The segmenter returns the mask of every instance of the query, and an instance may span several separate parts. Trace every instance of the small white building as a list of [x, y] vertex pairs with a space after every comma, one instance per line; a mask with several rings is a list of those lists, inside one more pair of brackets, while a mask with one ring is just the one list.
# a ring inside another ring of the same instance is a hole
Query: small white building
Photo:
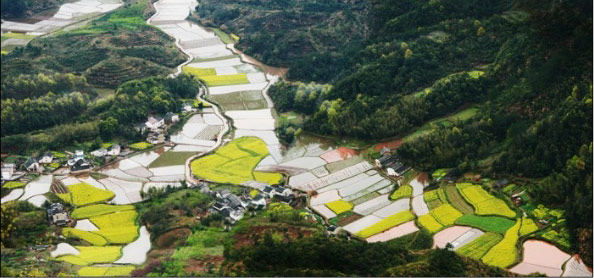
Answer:
[[43, 170], [43, 168], [36, 159], [32, 158], [28, 158], [24, 165], [27, 171], [32, 172], [36, 172], [41, 173]]
[[158, 118], [151, 116], [150, 115], [145, 123], [145, 125], [146, 127], [152, 130], [155, 130], [159, 128], [165, 124], [165, 122], [163, 118]]
[[80, 150], [76, 150], [74, 155], [72, 159], [69, 159], [67, 163], [69, 165], [67, 166], [72, 166], [79, 160], [84, 159], [84, 151]]
[[11, 163], [5, 163], [1, 168], [1, 175], [3, 180], [10, 180], [16, 171], [16, 165]]
[[111, 156], [115, 156], [119, 155], [121, 150], [121, 146], [117, 144], [115, 144], [111, 146], [107, 152], [107, 154]]
[[53, 158], [53, 154], [51, 152], [47, 151], [38, 157], [38, 162], [42, 164], [47, 164], [52, 162], [54, 157]]
[[107, 149], [103, 148], [99, 149], [91, 152], [92, 153], [90, 154], [96, 157], [103, 157], [107, 155], [108, 153]]

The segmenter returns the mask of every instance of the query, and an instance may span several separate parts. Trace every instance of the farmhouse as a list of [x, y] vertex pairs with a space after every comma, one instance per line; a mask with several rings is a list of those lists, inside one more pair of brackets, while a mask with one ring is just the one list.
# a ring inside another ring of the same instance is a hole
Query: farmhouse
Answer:
[[84, 159], [79, 159], [70, 167], [71, 171], [71, 173], [77, 173], [81, 172], [88, 171], [92, 168], [92, 165]]
[[499, 180], [492, 186], [496, 189], [501, 189], [509, 184], [509, 180], [504, 178], [504, 179]]
[[165, 119], [165, 123], [170, 124], [175, 123], [179, 121], [179, 116], [171, 112], [167, 112], [164, 118]]
[[68, 160], [68, 166], [72, 166], [79, 160], [84, 159], [84, 151], [80, 150], [76, 150], [74, 155], [73, 158]]
[[47, 212], [48, 218], [51, 223], [60, 226], [66, 226], [70, 221], [68, 215], [64, 210], [64, 208], [62, 204], [58, 203], [52, 203], [48, 209], [46, 210]]
[[28, 158], [24, 165], [25, 169], [30, 172], [36, 172], [41, 173], [43, 170], [43, 168], [35, 158], [30, 158], [32, 157]]
[[38, 158], [38, 162], [42, 164], [48, 164], [52, 162], [54, 157], [53, 158], [53, 154], [49, 151], [46, 151], [46, 152], [39, 156]]
[[266, 200], [262, 195], [258, 194], [251, 200], [250, 207], [254, 209], [258, 210], [266, 208], [267, 202], [266, 204]]
[[157, 117], [149, 116], [145, 124], [146, 127], [152, 130], [156, 130], [165, 124], [165, 122], [163, 118]]
[[378, 159], [375, 159], [375, 163], [376, 167], [381, 168], [385, 168], [383, 167], [389, 166], [395, 162], [396, 162], [397, 159], [389, 154], [385, 154]]
[[103, 157], [107, 155], [108, 153], [107, 149], [103, 148], [99, 149], [91, 152], [92, 153], [90, 154], [96, 157]]
[[119, 155], [121, 150], [121, 146], [117, 144], [113, 144], [108, 150], [106, 155], [115, 156]]
[[6, 163], [2, 165], [1, 170], [1, 176], [3, 180], [11, 180], [16, 171], [16, 165], [11, 163]]
[[274, 188], [270, 186], [266, 186], [260, 190], [262, 191], [262, 192], [266, 197], [271, 198], [273, 197], [274, 193]]

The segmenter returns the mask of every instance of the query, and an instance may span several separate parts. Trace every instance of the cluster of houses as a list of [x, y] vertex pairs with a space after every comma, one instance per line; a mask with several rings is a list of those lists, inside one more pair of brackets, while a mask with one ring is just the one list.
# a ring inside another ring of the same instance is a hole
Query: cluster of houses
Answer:
[[412, 168], [408, 165], [407, 165], [400, 161], [397, 157], [392, 155], [390, 149], [384, 147], [380, 152], [381, 158], [375, 159], [375, 163], [376, 167], [380, 168], [385, 170], [388, 176], [396, 177], [400, 177]]
[[156, 144], [160, 144], [165, 142], [165, 134], [167, 129], [170, 125], [175, 123], [179, 121], [179, 115], [175, 114], [171, 112], [167, 112], [163, 117], [155, 116], [151, 115], [147, 117], [147, 121], [142, 124], [140, 124], [135, 128], [142, 133], [148, 132], [147, 136], [146, 141], [154, 145]]
[[62, 204], [60, 203], [52, 203], [48, 209], [46, 210], [48, 219], [50, 223], [58, 226], [66, 226], [70, 221], [70, 219]]
[[274, 198], [283, 203], [291, 204], [295, 197], [291, 189], [279, 186], [278, 187], [264, 186], [257, 195], [252, 197], [247, 191], [240, 196], [235, 195], [228, 189], [212, 192], [216, 200], [215, 202], [209, 210], [212, 213], [220, 213], [228, 223], [233, 224], [242, 219], [248, 210], [260, 210], [266, 208], [267, 204]]

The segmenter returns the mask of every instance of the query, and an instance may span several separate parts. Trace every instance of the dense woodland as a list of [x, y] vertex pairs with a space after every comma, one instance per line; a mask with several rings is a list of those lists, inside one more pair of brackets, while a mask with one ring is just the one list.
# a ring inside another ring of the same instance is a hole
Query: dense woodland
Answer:
[[44, 11], [56, 8], [65, 1], [63, 0], [0, 0], [2, 18], [20, 17], [33, 15], [33, 14]]
[[[581, 253], [591, 266], [592, 250], [583, 246], [592, 246], [592, 186], [591, 182], [592, 108], [592, 1], [464, 1], [411, 1], [371, 1], [368, 23], [369, 32], [364, 40], [344, 47], [323, 63], [307, 62], [307, 53], [290, 67], [289, 78], [307, 82], [324, 80], [332, 86], [282, 81], [269, 90], [279, 112], [293, 111], [306, 115], [305, 131], [344, 138], [356, 138], [370, 141], [406, 137], [398, 155], [416, 168], [429, 171], [437, 168], [456, 167], [461, 171], [478, 171], [490, 176], [514, 176], [536, 179], [531, 191], [537, 201], [566, 209], [573, 248]], [[480, 111], [470, 118], [450, 125], [433, 127], [429, 133], [407, 140], [406, 136], [429, 121], [448, 115], [471, 104], [480, 104]], [[259, 43], [245, 39], [247, 53], [264, 57], [267, 47], [251, 48]], [[315, 74], [320, 71], [332, 72], [332, 78], [320, 78]], [[255, 26], [273, 24], [272, 20], [251, 24]], [[230, 20], [229, 29], [236, 32]], [[285, 126], [278, 131], [284, 134]], [[477, 70], [485, 73], [477, 76]]]

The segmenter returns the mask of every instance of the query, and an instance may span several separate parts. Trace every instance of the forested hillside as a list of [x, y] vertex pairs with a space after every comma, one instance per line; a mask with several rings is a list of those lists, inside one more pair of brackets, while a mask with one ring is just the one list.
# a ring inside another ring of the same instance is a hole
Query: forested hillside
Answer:
[[[564, 208], [568, 213], [568, 224], [574, 247], [592, 245], [592, 160], [592, 1], [463, 1], [449, 0], [435, 1], [371, 1], [366, 26], [370, 29], [362, 43], [338, 43], [341, 47], [320, 64], [304, 54], [289, 66], [289, 80], [330, 82], [331, 90], [319, 85], [294, 82], [282, 82], [271, 88], [270, 93], [279, 111], [295, 111], [307, 117], [302, 127], [306, 131], [343, 138], [355, 138], [369, 141], [388, 138], [403, 138], [404, 143], [398, 151], [400, 157], [421, 171], [455, 166], [462, 172], [477, 171], [489, 176], [512, 176], [532, 179], [531, 193], [540, 202]], [[259, 55], [271, 47], [253, 39], [253, 27], [276, 26], [274, 20], [264, 19], [258, 22], [246, 21], [240, 45], [250, 54]], [[481, 108], [449, 125], [438, 124], [440, 119], [464, 110], [472, 104]], [[239, 8], [236, 16], [220, 21], [212, 14], [200, 14], [218, 23], [226, 23], [234, 33], [233, 19], [242, 13]], [[268, 45], [284, 44], [282, 39], [271, 37]], [[591, 266], [591, 249], [581, 251]], [[319, 72], [328, 72], [331, 76], [320, 78]]]
[[29, 16], [33, 14], [58, 7], [64, 0], [0, 0], [1, 8], [1, 14], [3, 18], [8, 17], [6, 18], [14, 17]]

